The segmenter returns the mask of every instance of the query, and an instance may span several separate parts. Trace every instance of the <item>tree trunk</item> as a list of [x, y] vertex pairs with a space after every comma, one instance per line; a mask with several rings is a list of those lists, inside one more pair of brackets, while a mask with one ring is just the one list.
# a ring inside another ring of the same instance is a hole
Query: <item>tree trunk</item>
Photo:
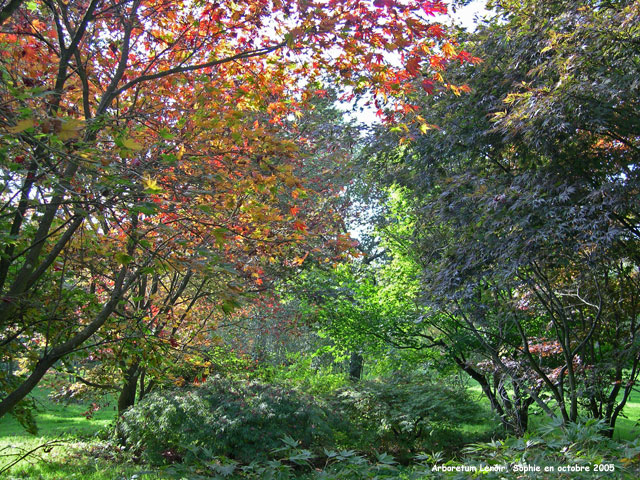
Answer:
[[479, 372], [475, 370], [461, 359], [455, 357], [454, 360], [461, 369], [479, 383], [483, 392], [490, 402], [492, 408], [500, 417], [504, 424], [505, 417], [505, 413], [501, 405], [491, 389], [491, 387], [485, 377]]
[[515, 405], [514, 410], [518, 437], [527, 433], [529, 416], [529, 409], [535, 400], [530, 396], [524, 398], [523, 394], [518, 384], [514, 383], [513, 385], [514, 389], [514, 397]]
[[520, 390], [516, 385], [514, 388], [515, 397], [513, 402], [509, 397], [508, 394], [500, 380], [496, 379], [499, 386], [497, 389], [500, 394], [499, 396], [495, 394], [486, 378], [483, 374], [476, 370], [460, 358], [454, 357], [454, 360], [459, 367], [480, 384], [482, 391], [489, 400], [492, 408], [498, 415], [504, 428], [508, 431], [518, 436], [522, 436], [526, 431], [528, 427], [528, 419], [529, 408], [533, 401], [531, 397], [523, 398]]
[[117, 407], [118, 405], [118, 416], [122, 415], [126, 409], [134, 405], [135, 404], [136, 394], [138, 383], [138, 379], [140, 375], [139, 364], [140, 363], [136, 362], [126, 370], [124, 382], [118, 398]]
[[364, 360], [362, 356], [356, 352], [352, 352], [350, 359], [349, 368], [349, 376], [352, 381], [359, 381], [361, 378], [363, 367]]

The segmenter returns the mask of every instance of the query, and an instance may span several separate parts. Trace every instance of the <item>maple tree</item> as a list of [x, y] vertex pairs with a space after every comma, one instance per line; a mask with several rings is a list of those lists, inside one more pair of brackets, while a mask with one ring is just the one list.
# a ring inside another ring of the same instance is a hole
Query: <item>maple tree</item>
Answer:
[[[469, 55], [456, 49], [432, 16], [446, 10], [441, 1], [375, 1], [345, 0], [284, 2], [260, 0], [220, 2], [161, 0], [85, 1], [44, 0], [23, 4], [4, 18], [0, 40], [5, 53], [0, 64], [2, 99], [0, 111], [3, 184], [0, 277], [0, 344], [3, 360], [29, 358], [23, 375], [2, 376], [0, 417], [13, 409], [57, 361], [82, 347], [87, 340], [106, 328], [143, 281], [158, 271], [195, 271], [198, 277], [218, 275], [222, 271], [259, 287], [269, 265], [288, 263], [292, 267], [302, 262], [317, 229], [330, 233], [333, 215], [325, 213], [326, 221], [311, 222], [312, 200], [303, 209], [301, 200], [331, 194], [317, 191], [298, 176], [305, 168], [305, 143], [320, 140], [298, 138], [296, 121], [314, 96], [323, 95], [322, 82], [329, 78], [350, 97], [369, 92], [396, 111], [410, 113], [414, 110], [405, 95], [417, 87], [406, 79], [423, 78], [423, 89], [430, 91], [435, 83], [454, 89], [442, 76], [448, 61], [469, 61]], [[246, 287], [225, 284], [219, 294], [229, 297], [222, 309], [232, 308], [236, 291]], [[350, 243], [346, 237], [335, 237], [337, 249]]]
[[[119, 392], [118, 410], [123, 411], [154, 387], [194, 381], [209, 373], [217, 373], [225, 369], [228, 362], [221, 362], [219, 357], [224, 348], [219, 330], [222, 326], [237, 323], [246, 313], [246, 308], [241, 308], [237, 297], [248, 291], [257, 293], [265, 291], [275, 279], [284, 277], [302, 264], [340, 260], [342, 248], [330, 239], [340, 218], [341, 197], [319, 197], [315, 192], [330, 192], [342, 185], [335, 176], [327, 178], [341, 166], [334, 159], [343, 157], [353, 141], [351, 129], [339, 123], [342, 118], [332, 105], [335, 98], [330, 92], [312, 100], [315, 108], [296, 119], [297, 130], [286, 135], [294, 134], [307, 159], [301, 171], [294, 170], [295, 178], [303, 178], [312, 188], [294, 187], [295, 207], [281, 202], [280, 209], [288, 214], [284, 219], [294, 222], [293, 230], [298, 236], [296, 223], [304, 217], [304, 224], [321, 243], [307, 237], [304, 242], [292, 243], [279, 262], [273, 255], [279, 256], [274, 248], [257, 247], [251, 242], [249, 256], [245, 250], [248, 238], [243, 238], [243, 248], [232, 248], [225, 228], [215, 227], [213, 234], [216, 245], [225, 249], [224, 261], [211, 251], [200, 247], [198, 253], [209, 255], [206, 265], [194, 255], [195, 264], [186, 265], [183, 271], [164, 267], [141, 275], [136, 284], [123, 296], [123, 300], [111, 319], [94, 338], [91, 345], [84, 345], [82, 352], [65, 359], [63, 372], [71, 373], [76, 382], [63, 384], [59, 389], [67, 395], [76, 395], [92, 387]], [[266, 223], [277, 229], [276, 221], [266, 219], [263, 207], [257, 214], [256, 226]], [[307, 139], [319, 137], [318, 128], [322, 131], [322, 147]], [[347, 237], [337, 233], [337, 243], [348, 245]], [[200, 205], [199, 209], [211, 217], [212, 211]], [[261, 297], [251, 296], [251, 303], [259, 302]], [[292, 185], [300, 185], [299, 181], [290, 178]], [[253, 261], [259, 265], [257, 269], [250, 268]], [[227, 337], [224, 342], [230, 348]]]
[[473, 89], [470, 95], [444, 99], [422, 98], [425, 123], [438, 122], [442, 129], [415, 136], [415, 142], [398, 150], [398, 140], [385, 135], [393, 150], [379, 148], [370, 158], [370, 173], [387, 184], [405, 185], [415, 203], [409, 208], [417, 220], [415, 230], [404, 237], [422, 263], [422, 300], [434, 313], [422, 321], [460, 367], [478, 381], [497, 412], [520, 434], [526, 432], [529, 406], [534, 403], [550, 416], [558, 416], [563, 424], [579, 421], [584, 413], [607, 423], [610, 436], [640, 373], [638, 307], [638, 141], [639, 137], [637, 64], [638, 54], [638, 2], [544, 2], [495, 2], [499, 15], [466, 37], [472, 51], [484, 52], [482, 64], [470, 71], [463, 67], [447, 73], [466, 78]]

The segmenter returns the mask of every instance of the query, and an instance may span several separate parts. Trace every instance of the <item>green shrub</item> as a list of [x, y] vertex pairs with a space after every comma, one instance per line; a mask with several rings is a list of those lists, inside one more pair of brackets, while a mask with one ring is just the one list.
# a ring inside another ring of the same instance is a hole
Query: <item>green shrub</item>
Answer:
[[189, 461], [192, 456], [207, 457], [224, 456], [243, 462], [270, 458], [274, 450], [281, 445], [281, 439], [286, 436], [293, 438], [306, 448], [319, 448], [330, 443], [331, 430], [328, 425], [328, 415], [312, 397], [304, 395], [297, 391], [257, 382], [243, 382], [211, 377], [203, 386], [158, 392], [148, 396], [138, 405], [125, 412], [119, 426], [119, 433], [129, 447], [142, 452], [146, 460], [154, 464], [169, 463], [184, 460]]
[[510, 465], [510, 471], [505, 474], [492, 473], [482, 478], [540, 478], [543, 474], [531, 472], [526, 476], [516, 471], [518, 466], [531, 466], [538, 467], [544, 472], [546, 466], [548, 472], [545, 477], [561, 479], [586, 479], [608, 478], [635, 479], [640, 478], [640, 437], [631, 442], [613, 440], [605, 437], [606, 423], [591, 418], [584, 423], [573, 423], [565, 425], [559, 420], [542, 425], [537, 432], [528, 432], [522, 437], [510, 436], [500, 441], [470, 445], [465, 450], [464, 464], [469, 465]]
[[359, 435], [354, 448], [365, 448], [371, 445], [400, 457], [405, 457], [410, 453], [423, 450], [427, 451], [456, 450], [462, 447], [465, 440], [460, 428], [466, 423], [472, 423], [478, 420], [479, 409], [461, 388], [444, 385], [424, 376], [407, 376], [398, 374], [383, 381], [363, 381], [346, 388], [338, 390], [334, 409], [348, 418], [350, 431], [347, 436], [355, 439]]

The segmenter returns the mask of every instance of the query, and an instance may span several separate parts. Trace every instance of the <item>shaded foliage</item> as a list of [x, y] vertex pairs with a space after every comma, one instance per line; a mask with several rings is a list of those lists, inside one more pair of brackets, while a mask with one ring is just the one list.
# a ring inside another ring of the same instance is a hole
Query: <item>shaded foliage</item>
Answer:
[[255, 382], [242, 382], [212, 377], [201, 387], [163, 391], [152, 394], [124, 414], [118, 428], [126, 445], [141, 452], [147, 460], [153, 463], [162, 463], [188, 460], [192, 449], [203, 448], [212, 456], [224, 456], [248, 463], [254, 460], [271, 458], [285, 436], [297, 439], [305, 448], [327, 446], [331, 435], [328, 414], [312, 397], [287, 388]]
[[461, 448], [467, 440], [461, 430], [462, 425], [468, 425], [479, 420], [481, 411], [463, 390], [424, 375], [416, 374], [404, 374], [397, 372], [392, 378], [364, 381], [336, 391], [335, 403], [351, 421], [362, 437], [354, 447], [366, 450], [373, 445], [405, 461], [413, 454], [422, 451], [454, 451]]
[[421, 317], [444, 351], [478, 381], [505, 423], [521, 434], [527, 429], [527, 409], [534, 402], [552, 417], [558, 411], [565, 421], [577, 421], [581, 411], [614, 425], [638, 375], [638, 245], [638, 137], [638, 25], [638, 2], [498, 2], [496, 18], [466, 36], [470, 51], [483, 57], [483, 63], [472, 68], [462, 66], [453, 75], [468, 77], [472, 92], [457, 98], [421, 98], [424, 122], [437, 124], [440, 128], [422, 133], [416, 128], [414, 142], [398, 147], [393, 135], [381, 135], [367, 159], [372, 176], [384, 184], [406, 186], [411, 202], [411, 210], [416, 219], [413, 231], [403, 237], [420, 259], [422, 271], [422, 301], [432, 314]]

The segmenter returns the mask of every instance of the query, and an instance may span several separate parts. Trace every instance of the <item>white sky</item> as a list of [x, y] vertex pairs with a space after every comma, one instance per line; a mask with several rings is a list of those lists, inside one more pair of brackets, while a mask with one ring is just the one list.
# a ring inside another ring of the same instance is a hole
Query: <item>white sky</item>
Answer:
[[475, 30], [475, 23], [474, 21], [477, 16], [481, 17], [487, 14], [486, 5], [486, 0], [475, 0], [467, 6], [458, 9], [456, 13], [452, 15], [455, 22], [469, 30]]

